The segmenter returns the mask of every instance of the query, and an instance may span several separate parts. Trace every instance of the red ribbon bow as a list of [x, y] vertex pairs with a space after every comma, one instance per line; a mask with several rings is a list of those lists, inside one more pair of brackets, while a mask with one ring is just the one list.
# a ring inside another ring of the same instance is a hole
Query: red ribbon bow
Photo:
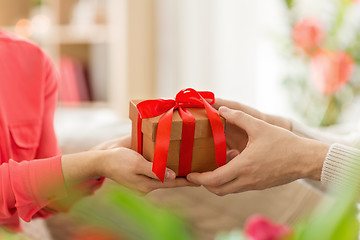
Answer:
[[[147, 100], [137, 104], [138, 116], [138, 124], [137, 128], [138, 140], [138, 152], [142, 155], [142, 138], [141, 127], [142, 119], [152, 118], [164, 114], [159, 120], [157, 131], [152, 171], [157, 175], [159, 179], [163, 182], [166, 168], [170, 139], [173, 111], [178, 109], [183, 122], [179, 163], [179, 176], [185, 176], [191, 172], [191, 167], [193, 148], [195, 129], [195, 118], [186, 107], [193, 107], [205, 108], [211, 125], [215, 147], [215, 159], [218, 166], [223, 166], [226, 162], [226, 142], [224, 128], [221, 119], [215, 109], [210, 105], [215, 102], [215, 98], [213, 92], [203, 91], [196, 92], [196, 90], [189, 88], [180, 91], [174, 99], [167, 99]], [[205, 99], [211, 100], [210, 104]]]

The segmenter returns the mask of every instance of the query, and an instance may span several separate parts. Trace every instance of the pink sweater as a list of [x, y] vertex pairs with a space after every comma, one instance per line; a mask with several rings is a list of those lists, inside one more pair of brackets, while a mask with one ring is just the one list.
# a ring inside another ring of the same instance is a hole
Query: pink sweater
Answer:
[[[61, 168], [61, 154], [58, 147], [53, 125], [53, 120], [57, 102], [57, 83], [58, 77], [49, 58], [36, 46], [0, 30], [0, 164], [0, 224], [14, 231], [20, 231], [19, 217], [28, 222], [35, 217], [46, 217], [59, 211], [65, 211], [80, 197], [91, 193], [101, 185], [103, 179], [87, 181], [70, 189], [66, 189]], [[81, 196], [73, 193], [81, 188]]]

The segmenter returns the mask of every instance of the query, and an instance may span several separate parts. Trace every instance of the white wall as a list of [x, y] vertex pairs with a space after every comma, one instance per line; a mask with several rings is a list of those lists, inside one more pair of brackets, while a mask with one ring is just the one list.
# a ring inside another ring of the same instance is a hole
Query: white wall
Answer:
[[158, 59], [158, 83], [157, 92], [160, 97], [172, 97], [178, 90], [188, 87], [193, 87], [200, 90], [213, 90], [217, 96], [242, 102], [262, 109], [266, 111], [280, 114], [286, 111], [283, 95], [280, 87], [282, 67], [275, 48], [275, 40], [270, 36], [282, 31], [284, 25], [282, 0], [255, 0], [251, 1], [241, 0], [157, 0], [158, 15], [158, 45], [157, 49]]

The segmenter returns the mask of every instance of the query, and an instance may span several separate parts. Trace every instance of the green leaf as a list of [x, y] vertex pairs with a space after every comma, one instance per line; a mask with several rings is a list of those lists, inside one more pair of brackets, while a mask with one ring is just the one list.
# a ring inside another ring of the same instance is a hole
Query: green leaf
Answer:
[[177, 240], [187, 240], [192, 239], [187, 226], [185, 222], [167, 209], [156, 207], [144, 198], [138, 196], [126, 189], [118, 187], [112, 187], [88, 201], [84, 201], [74, 207], [73, 213], [79, 220], [99, 226], [119, 236], [125, 236], [129, 239], [138, 240], [142, 239], [155, 240], [166, 240], [170, 239]]
[[28, 240], [24, 238], [25, 237], [19, 236], [17, 233], [16, 235], [5, 230], [1, 228], [0, 229], [0, 239], [3, 240]]
[[287, 9], [292, 9], [294, 2], [294, 0], [285, 0], [286, 6], [289, 8]]
[[321, 240], [335, 240], [339, 239], [346, 240], [353, 240], [358, 239], [359, 227], [357, 217], [356, 198], [357, 200], [357, 188], [354, 189], [336, 190], [335, 199], [326, 198], [313, 213], [309, 220], [301, 223], [296, 227], [295, 234], [295, 240], [310, 240], [314, 239]]

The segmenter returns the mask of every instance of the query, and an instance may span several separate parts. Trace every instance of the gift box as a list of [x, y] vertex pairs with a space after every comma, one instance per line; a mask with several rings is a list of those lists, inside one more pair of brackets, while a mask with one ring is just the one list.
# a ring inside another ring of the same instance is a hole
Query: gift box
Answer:
[[130, 101], [130, 106], [129, 115], [132, 122], [132, 149], [140, 153], [148, 160], [154, 162], [153, 166], [153, 170], [162, 182], [165, 171], [165, 167], [172, 169], [179, 176], [185, 176], [191, 172], [202, 172], [211, 171], [226, 163], [226, 144], [224, 131], [225, 121], [208, 102], [214, 103], [214, 95], [210, 92], [198, 92], [192, 89], [186, 89], [179, 92], [175, 99], [139, 100], [134, 100]]

